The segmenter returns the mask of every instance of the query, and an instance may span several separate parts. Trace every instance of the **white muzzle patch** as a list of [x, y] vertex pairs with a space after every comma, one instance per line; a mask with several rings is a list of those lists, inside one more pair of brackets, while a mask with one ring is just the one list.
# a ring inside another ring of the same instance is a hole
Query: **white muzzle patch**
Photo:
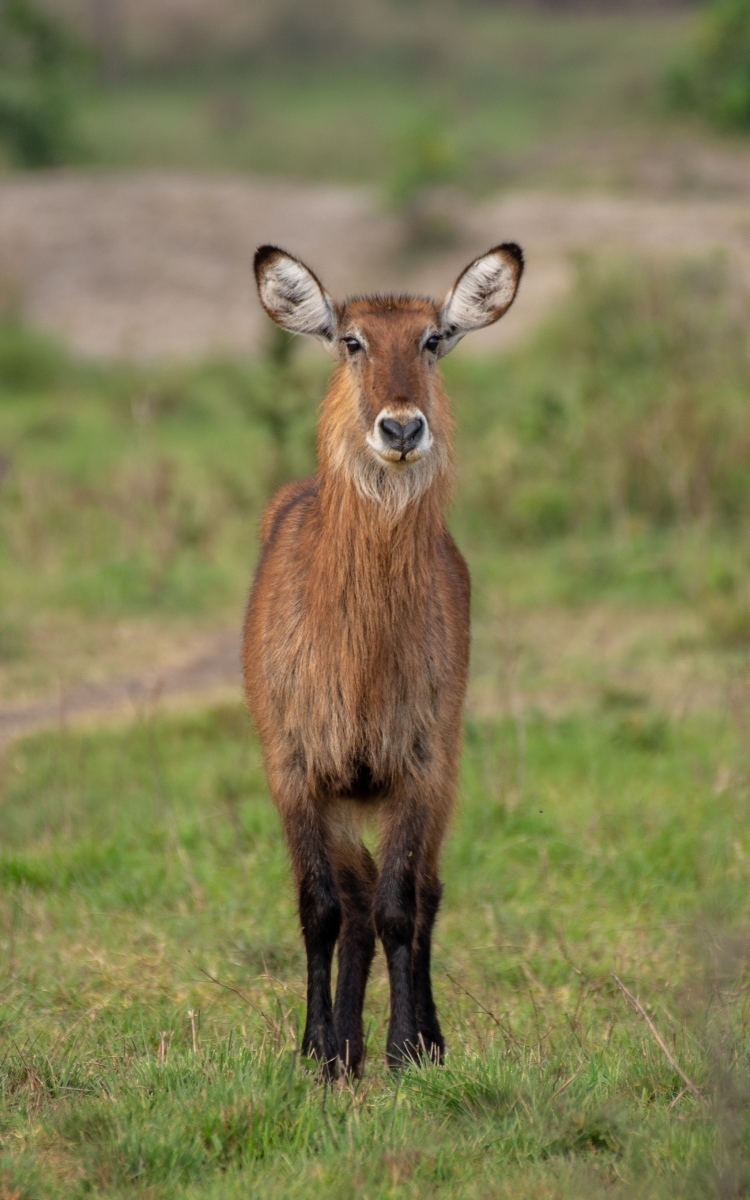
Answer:
[[[433, 444], [433, 438], [426, 418], [423, 412], [417, 407], [406, 409], [400, 407], [397, 411], [385, 406], [379, 413], [375, 420], [372, 430], [366, 436], [367, 444], [380, 460], [398, 469], [402, 469], [425, 458]], [[403, 432], [399, 441], [398, 429]], [[415, 423], [419, 423], [419, 429], [415, 428]]]

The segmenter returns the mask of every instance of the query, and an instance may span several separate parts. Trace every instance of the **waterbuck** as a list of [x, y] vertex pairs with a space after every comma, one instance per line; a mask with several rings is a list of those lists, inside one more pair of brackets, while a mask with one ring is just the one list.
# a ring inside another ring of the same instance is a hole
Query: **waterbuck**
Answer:
[[[363, 1071], [363, 997], [378, 935], [384, 946], [390, 981], [389, 1065], [443, 1059], [445, 1045], [432, 994], [430, 971], [431, 936], [441, 896], [438, 859], [456, 795], [462, 709], [469, 656], [469, 574], [443, 519], [453, 480], [452, 419], [437, 362], [464, 336], [501, 318], [515, 297], [524, 264], [520, 247], [508, 242], [487, 252], [467, 266], [442, 303], [415, 296], [358, 297], [337, 304], [306, 265], [275, 246], [261, 246], [254, 259], [260, 300], [273, 321], [292, 334], [309, 334], [322, 342], [338, 363], [319, 414], [317, 475], [281, 488], [262, 520], [261, 556], [247, 611], [243, 657], [248, 703], [260, 734], [271, 792], [281, 816], [293, 866], [308, 967], [306, 1023], [301, 1051], [316, 1059], [326, 1077]], [[380, 825], [377, 862], [361, 840], [368, 817]], [[335, 1002], [331, 998], [332, 958], [338, 941], [338, 974]]]

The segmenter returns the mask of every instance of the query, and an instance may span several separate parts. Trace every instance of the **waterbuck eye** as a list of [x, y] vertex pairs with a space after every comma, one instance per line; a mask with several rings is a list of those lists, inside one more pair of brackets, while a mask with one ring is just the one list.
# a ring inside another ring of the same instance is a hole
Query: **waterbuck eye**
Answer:
[[432, 353], [436, 353], [439, 345], [442, 339], [442, 336], [437, 334], [433, 334], [426, 340], [424, 348]]
[[361, 343], [354, 337], [345, 337], [342, 339], [349, 353], [352, 356], [362, 349]]

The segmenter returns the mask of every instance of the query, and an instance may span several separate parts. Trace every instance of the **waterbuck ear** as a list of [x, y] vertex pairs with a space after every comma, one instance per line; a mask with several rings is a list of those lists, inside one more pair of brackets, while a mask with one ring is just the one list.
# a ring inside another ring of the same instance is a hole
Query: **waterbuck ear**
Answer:
[[508, 310], [515, 297], [524, 266], [523, 252], [516, 243], [503, 243], [474, 260], [463, 272], [445, 298], [441, 314], [443, 337], [440, 354], [445, 354], [467, 333], [494, 323]]
[[254, 259], [254, 269], [261, 303], [270, 317], [284, 329], [293, 334], [306, 334], [317, 337], [330, 347], [335, 342], [337, 323], [336, 310], [333, 302], [316, 277], [303, 263], [275, 246], [264, 245], [257, 250]]

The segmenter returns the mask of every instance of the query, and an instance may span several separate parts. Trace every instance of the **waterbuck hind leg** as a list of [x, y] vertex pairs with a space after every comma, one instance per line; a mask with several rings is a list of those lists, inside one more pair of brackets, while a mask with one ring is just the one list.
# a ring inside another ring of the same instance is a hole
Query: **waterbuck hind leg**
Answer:
[[330, 856], [325, 826], [311, 804], [307, 804], [303, 812], [298, 809], [284, 823], [298, 889], [299, 914], [307, 958], [307, 1008], [305, 1028], [301, 1047], [303, 1055], [316, 1059], [322, 1073], [329, 1079], [338, 1075], [337, 1048], [331, 993], [331, 972], [333, 955], [341, 923], [341, 905]]
[[418, 921], [413, 960], [415, 999], [420, 1050], [434, 1063], [443, 1063], [445, 1046], [432, 993], [431, 974], [431, 947], [432, 933], [442, 894], [442, 884], [435, 878], [426, 877], [420, 881], [418, 892]]
[[395, 1069], [410, 1062], [419, 1063], [420, 1053], [414, 984], [413, 957], [417, 912], [417, 881], [419, 837], [410, 806], [404, 804], [402, 814], [397, 809], [386, 816], [382, 841], [380, 871], [375, 900], [375, 925], [386, 955], [390, 986], [390, 1018], [386, 1049], [387, 1063]]
[[336, 856], [336, 876], [343, 910], [342, 925], [338, 946], [338, 974], [334, 1013], [339, 1058], [342, 1068], [347, 1074], [360, 1075], [364, 1064], [364, 1047], [363, 1010], [367, 982], [375, 948], [375, 931], [373, 915], [373, 901], [377, 877], [377, 870], [374, 860], [365, 846], [361, 844], [357, 847], [347, 847], [346, 855]]

